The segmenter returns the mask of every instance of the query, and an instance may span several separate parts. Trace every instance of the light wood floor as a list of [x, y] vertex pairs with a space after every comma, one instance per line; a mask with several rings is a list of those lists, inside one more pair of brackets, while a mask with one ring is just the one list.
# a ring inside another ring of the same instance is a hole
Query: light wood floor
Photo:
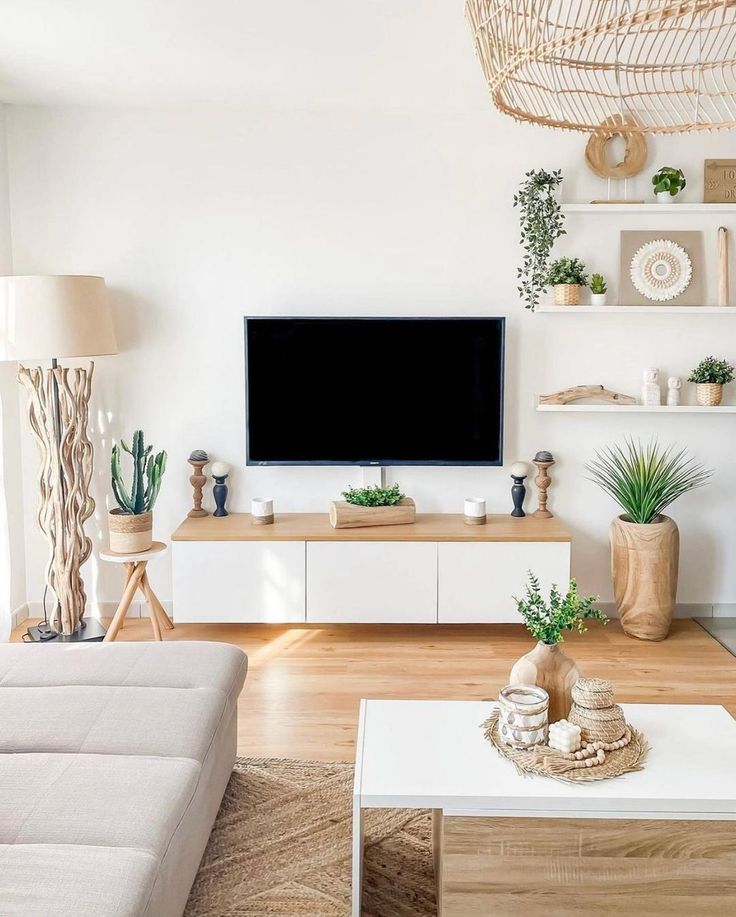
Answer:
[[[250, 667], [239, 705], [239, 754], [247, 756], [271, 756], [323, 760], [353, 760], [358, 702], [362, 697], [475, 699], [494, 698], [506, 683], [512, 663], [533, 645], [521, 625], [387, 626], [178, 625], [165, 639], [226, 641], [242, 647], [250, 658]], [[618, 701], [722, 704], [736, 716], [736, 659], [693, 621], [677, 621], [667, 641], [650, 644], [625, 637], [616, 621], [605, 627], [595, 624], [584, 636], [570, 635], [563, 648], [577, 660], [584, 673], [612, 679]], [[118, 640], [147, 640], [151, 633], [147, 618], [126, 622]], [[18, 640], [27, 623], [13, 635]]]

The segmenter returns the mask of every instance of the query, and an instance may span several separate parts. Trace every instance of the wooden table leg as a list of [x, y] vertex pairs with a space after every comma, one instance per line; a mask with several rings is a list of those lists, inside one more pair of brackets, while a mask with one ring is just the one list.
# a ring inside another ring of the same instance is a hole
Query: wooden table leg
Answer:
[[139, 587], [148, 605], [150, 621], [152, 627], [154, 640], [158, 641], [162, 640], [161, 628], [159, 618], [155, 607], [151, 599], [152, 594], [145, 569], [146, 561], [140, 563], [143, 567], [143, 572], [139, 583]]
[[146, 594], [149, 604], [152, 603], [158, 613], [159, 621], [162, 627], [168, 630], [174, 629], [173, 622], [166, 612], [152, 588], [149, 579], [145, 573], [142, 583], [144, 591], [148, 590]]
[[126, 584], [122, 597], [106, 634], [103, 642], [109, 642], [114, 641], [119, 631], [123, 621], [138, 588], [139, 582], [145, 571], [145, 564], [136, 564]]
[[[134, 571], [135, 567], [135, 563], [131, 562], [124, 564], [124, 568], [126, 572], [125, 576], [125, 580], [123, 590], [124, 591], [127, 586]], [[120, 623], [120, 629], [122, 630], [125, 625], [125, 617]]]

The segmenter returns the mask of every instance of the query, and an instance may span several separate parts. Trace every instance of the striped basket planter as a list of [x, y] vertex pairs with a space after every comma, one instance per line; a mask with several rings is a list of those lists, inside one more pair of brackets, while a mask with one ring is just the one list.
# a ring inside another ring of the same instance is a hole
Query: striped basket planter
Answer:
[[580, 285], [574, 284], [557, 284], [553, 286], [554, 292], [554, 301], [556, 305], [571, 306], [579, 305], [580, 301]]

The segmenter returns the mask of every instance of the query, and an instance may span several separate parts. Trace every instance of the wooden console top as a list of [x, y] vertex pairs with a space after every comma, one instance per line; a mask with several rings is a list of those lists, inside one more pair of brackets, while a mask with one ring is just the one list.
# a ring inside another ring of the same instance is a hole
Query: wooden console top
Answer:
[[250, 514], [235, 513], [218, 519], [212, 516], [185, 519], [172, 535], [172, 541], [364, 541], [390, 542], [413, 541], [438, 542], [571, 542], [572, 535], [557, 518], [540, 519], [530, 516], [515, 518], [508, 515], [489, 515], [487, 524], [478, 526], [465, 524], [462, 514], [417, 514], [416, 521], [411, 524], [339, 529], [331, 527], [327, 513], [308, 513], [276, 514], [274, 523], [270, 525], [252, 525]]

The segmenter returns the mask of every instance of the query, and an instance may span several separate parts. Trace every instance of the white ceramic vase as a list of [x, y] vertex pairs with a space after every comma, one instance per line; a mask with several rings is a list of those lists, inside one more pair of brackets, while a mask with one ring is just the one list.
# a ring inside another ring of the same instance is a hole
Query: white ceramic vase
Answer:
[[606, 305], [607, 293], [591, 293], [591, 305], [597, 307]]

